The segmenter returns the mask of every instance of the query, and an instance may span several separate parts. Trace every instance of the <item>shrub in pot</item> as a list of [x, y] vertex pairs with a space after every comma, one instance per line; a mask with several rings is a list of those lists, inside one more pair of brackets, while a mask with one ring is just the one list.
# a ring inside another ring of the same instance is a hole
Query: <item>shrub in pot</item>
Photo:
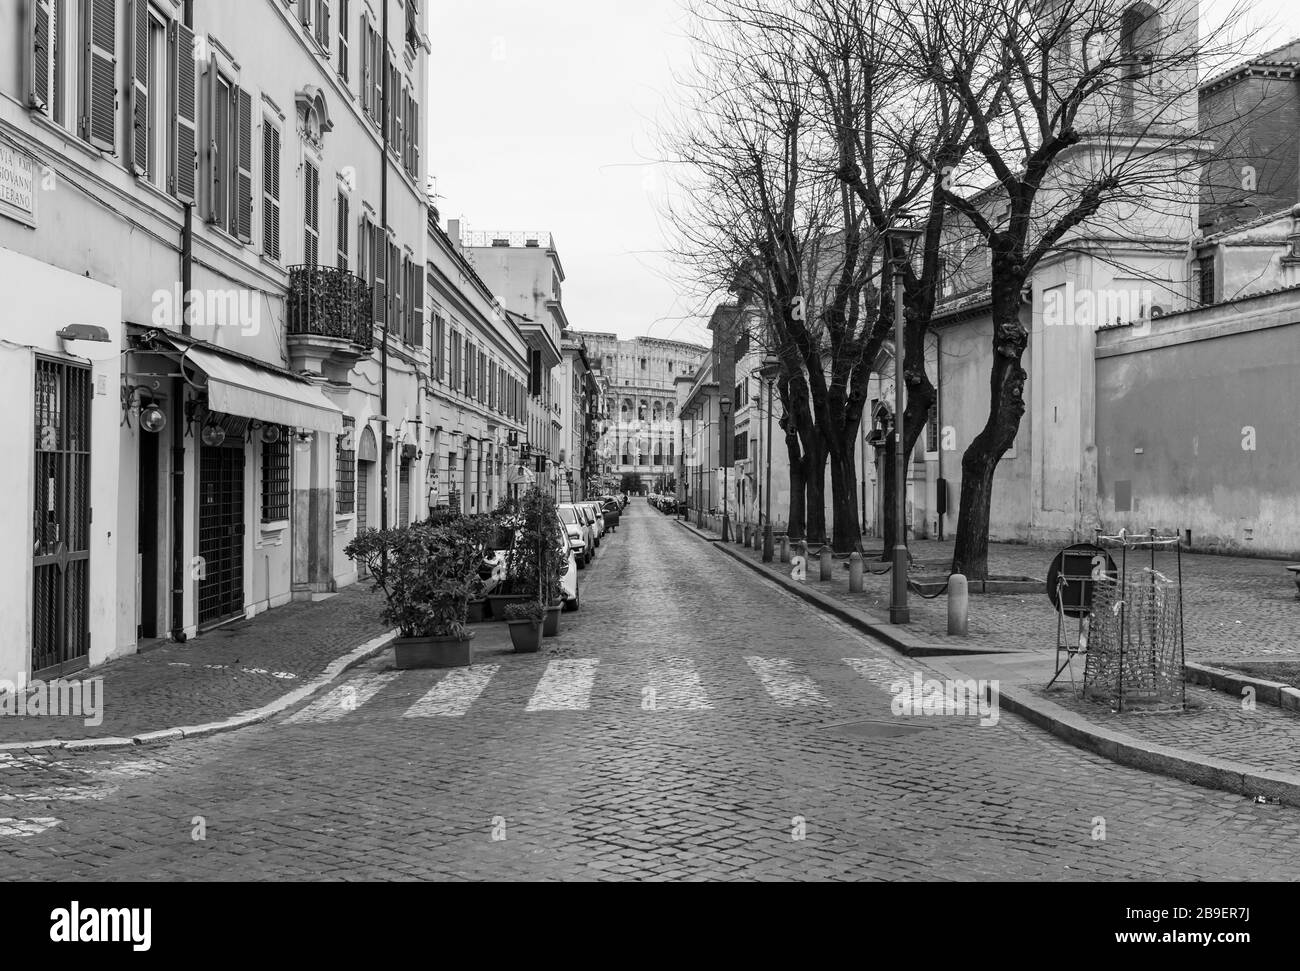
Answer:
[[397, 668], [466, 666], [471, 663], [471, 633], [465, 626], [471, 587], [462, 540], [455, 527], [426, 521], [386, 530], [364, 530], [345, 547], [345, 556], [366, 566], [374, 583], [372, 589], [383, 592], [386, 601], [381, 615], [385, 623], [399, 631], [394, 645]]
[[509, 604], [504, 611], [504, 616], [509, 628], [512, 644], [516, 653], [533, 653], [539, 651], [542, 635], [542, 628], [545, 609], [540, 601], [528, 601], [523, 603]]

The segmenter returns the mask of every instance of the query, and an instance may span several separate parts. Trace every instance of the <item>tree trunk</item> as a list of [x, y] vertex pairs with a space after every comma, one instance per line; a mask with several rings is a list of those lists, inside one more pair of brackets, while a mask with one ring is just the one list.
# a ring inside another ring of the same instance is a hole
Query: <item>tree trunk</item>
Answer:
[[832, 529], [832, 544], [836, 553], [849, 553], [860, 548], [861, 539], [857, 485], [856, 456], [853, 449], [837, 448], [830, 458], [833, 514]]
[[1027, 333], [1019, 317], [1021, 279], [1000, 275], [995, 264], [994, 335], [990, 411], [986, 424], [963, 454], [959, 515], [951, 570], [972, 579], [988, 579], [988, 549], [993, 481], [997, 464], [1014, 442], [1025, 409], [1024, 388], [1027, 375], [1020, 362], [1027, 344]]
[[825, 448], [818, 442], [805, 448], [805, 490], [807, 499], [806, 516], [806, 539], [810, 544], [824, 544], [827, 540], [825, 508], [825, 479], [827, 456]]
[[792, 430], [785, 435], [789, 467], [789, 482], [788, 535], [791, 540], [804, 539], [806, 535], [806, 506], [804, 456], [800, 447], [798, 434]]

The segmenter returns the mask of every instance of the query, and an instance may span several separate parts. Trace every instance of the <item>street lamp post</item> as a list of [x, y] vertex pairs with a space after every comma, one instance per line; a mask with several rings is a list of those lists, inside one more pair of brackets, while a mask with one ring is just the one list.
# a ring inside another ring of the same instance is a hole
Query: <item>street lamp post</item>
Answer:
[[763, 544], [762, 561], [766, 563], [772, 562], [774, 558], [774, 540], [771, 513], [771, 476], [773, 440], [772, 431], [773, 388], [780, 371], [780, 359], [773, 353], [769, 352], [759, 370], [767, 385], [766, 450], [765, 489], [765, 527]]
[[891, 624], [906, 624], [910, 622], [907, 580], [908, 553], [906, 542], [905, 498], [906, 464], [904, 437], [905, 382], [903, 365], [904, 349], [904, 274], [910, 263], [911, 249], [923, 230], [906, 224], [907, 220], [900, 220], [900, 224], [887, 229], [884, 234], [892, 244], [894, 320], [894, 357], [895, 411], [893, 425], [895, 453], [894, 490], [895, 544], [893, 548], [891, 596], [889, 615]]
[[729, 501], [729, 468], [727, 462], [729, 456], [728, 419], [732, 402], [724, 393], [719, 399], [720, 420], [720, 459], [724, 472], [724, 505], [722, 527], [722, 542], [730, 542]]

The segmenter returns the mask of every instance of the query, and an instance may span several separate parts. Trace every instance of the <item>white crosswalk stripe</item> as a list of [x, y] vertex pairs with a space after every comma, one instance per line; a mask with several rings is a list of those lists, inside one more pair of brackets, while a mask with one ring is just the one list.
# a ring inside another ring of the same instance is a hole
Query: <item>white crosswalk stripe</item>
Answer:
[[551, 661], [528, 703], [526, 711], [561, 711], [584, 710], [589, 708], [591, 695], [598, 659], [568, 659]]
[[358, 709], [399, 676], [395, 673], [384, 673], [333, 689], [323, 697], [305, 707], [286, 720], [285, 724], [322, 723], [337, 720]]
[[693, 661], [683, 657], [673, 657], [652, 665], [649, 684], [642, 698], [642, 708], [646, 710], [712, 710], [711, 705]]
[[21, 818], [0, 817], [0, 837], [18, 838], [37, 835], [61, 823], [60, 819], [50, 817]]
[[766, 658], [747, 656], [744, 660], [754, 672], [771, 698], [780, 706], [789, 708], [830, 707], [830, 703], [820, 691], [810, 677], [795, 669], [794, 662], [784, 658]]
[[404, 713], [405, 718], [446, 717], [459, 717], [465, 715], [499, 669], [499, 665], [483, 665], [476, 667], [454, 669]]
[[69, 802], [95, 801], [104, 799], [117, 791], [118, 786], [56, 786], [43, 789], [0, 794], [0, 802], [51, 802], [56, 801]]
[[847, 658], [841, 659], [864, 679], [885, 690], [891, 690], [891, 685], [901, 681], [910, 682], [914, 668], [905, 668], [896, 662], [882, 658]]

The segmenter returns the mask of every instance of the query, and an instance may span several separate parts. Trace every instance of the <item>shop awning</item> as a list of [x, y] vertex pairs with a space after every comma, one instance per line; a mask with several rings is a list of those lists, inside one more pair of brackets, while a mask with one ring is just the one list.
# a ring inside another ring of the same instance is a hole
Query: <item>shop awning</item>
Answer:
[[212, 411], [258, 419], [265, 422], [338, 435], [343, 431], [343, 412], [333, 405], [315, 384], [231, 358], [195, 345], [183, 347], [185, 362], [200, 369], [207, 377], [208, 405]]

